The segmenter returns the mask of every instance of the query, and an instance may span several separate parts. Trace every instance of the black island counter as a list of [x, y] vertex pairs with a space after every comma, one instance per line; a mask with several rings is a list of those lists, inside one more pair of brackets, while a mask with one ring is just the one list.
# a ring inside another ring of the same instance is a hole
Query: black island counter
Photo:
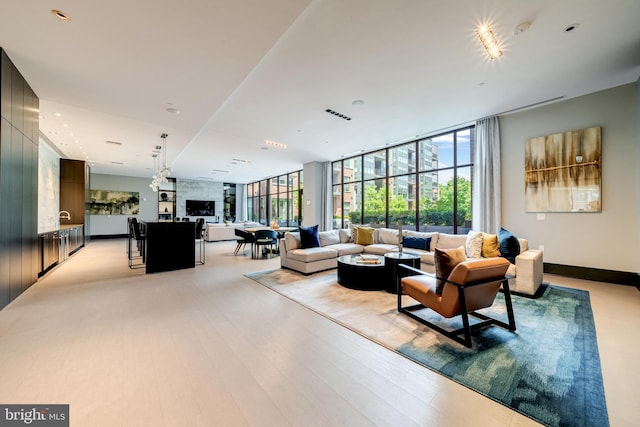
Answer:
[[191, 268], [195, 268], [195, 222], [162, 222], [140, 221], [140, 225], [145, 235], [146, 253], [146, 273], [151, 273]]

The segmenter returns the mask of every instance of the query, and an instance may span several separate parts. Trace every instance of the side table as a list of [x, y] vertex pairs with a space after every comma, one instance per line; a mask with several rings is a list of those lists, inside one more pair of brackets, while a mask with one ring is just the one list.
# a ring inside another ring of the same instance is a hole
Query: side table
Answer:
[[418, 254], [403, 252], [389, 252], [384, 255], [385, 261], [386, 277], [387, 275], [385, 291], [392, 293], [397, 294], [398, 268], [398, 264], [404, 264], [419, 269], [421, 262], [420, 257]]

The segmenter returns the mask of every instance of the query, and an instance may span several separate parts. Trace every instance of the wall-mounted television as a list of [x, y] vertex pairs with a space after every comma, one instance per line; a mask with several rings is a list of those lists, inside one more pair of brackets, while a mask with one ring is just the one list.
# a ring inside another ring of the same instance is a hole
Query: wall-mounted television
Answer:
[[186, 216], [215, 216], [215, 201], [188, 200], [186, 200]]

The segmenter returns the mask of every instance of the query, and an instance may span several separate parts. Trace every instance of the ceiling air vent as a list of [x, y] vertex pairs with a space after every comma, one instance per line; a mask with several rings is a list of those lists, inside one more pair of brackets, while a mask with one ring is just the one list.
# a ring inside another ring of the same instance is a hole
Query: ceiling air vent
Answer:
[[352, 120], [350, 119], [352, 118], [347, 116], [330, 109], [326, 109], [325, 112], [326, 112], [333, 115], [348, 121]]
[[109, 144], [113, 145], [122, 146], [123, 144], [122, 142], [112, 141], [107, 140], [106, 143]]
[[124, 163], [120, 162], [112, 161], [111, 163], [115, 165], [124, 165]]

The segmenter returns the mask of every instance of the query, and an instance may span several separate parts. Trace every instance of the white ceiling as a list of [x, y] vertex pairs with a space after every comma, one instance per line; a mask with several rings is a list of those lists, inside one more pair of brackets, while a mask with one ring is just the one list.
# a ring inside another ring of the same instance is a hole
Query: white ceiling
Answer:
[[[111, 0], [107, 2], [60, 0], [3, 1], [0, 7], [0, 43], [40, 98], [40, 131], [68, 158], [91, 160], [95, 173], [151, 177], [154, 164], [152, 153], [163, 132], [167, 132], [167, 159], [175, 177], [231, 182], [248, 182], [302, 168], [305, 162], [331, 160], [471, 122], [479, 118], [554, 99], [566, 99], [635, 81], [640, 75], [640, 1], [636, 0], [341, 0], [182, 0]], [[489, 22], [505, 54], [491, 62], [475, 35], [476, 26]], [[63, 10], [72, 21], [62, 22], [50, 13], [51, 9]], [[532, 22], [528, 31], [515, 35], [514, 28], [523, 21]], [[265, 146], [265, 139], [289, 145], [286, 150]], [[349, 122], [324, 112], [328, 108], [353, 118]], [[577, 30], [567, 33], [563, 29], [578, 22]], [[181, 114], [170, 114], [166, 108], [177, 108]], [[365, 101], [363, 106], [351, 105], [357, 99]], [[122, 142], [121, 147], [105, 141]]]

